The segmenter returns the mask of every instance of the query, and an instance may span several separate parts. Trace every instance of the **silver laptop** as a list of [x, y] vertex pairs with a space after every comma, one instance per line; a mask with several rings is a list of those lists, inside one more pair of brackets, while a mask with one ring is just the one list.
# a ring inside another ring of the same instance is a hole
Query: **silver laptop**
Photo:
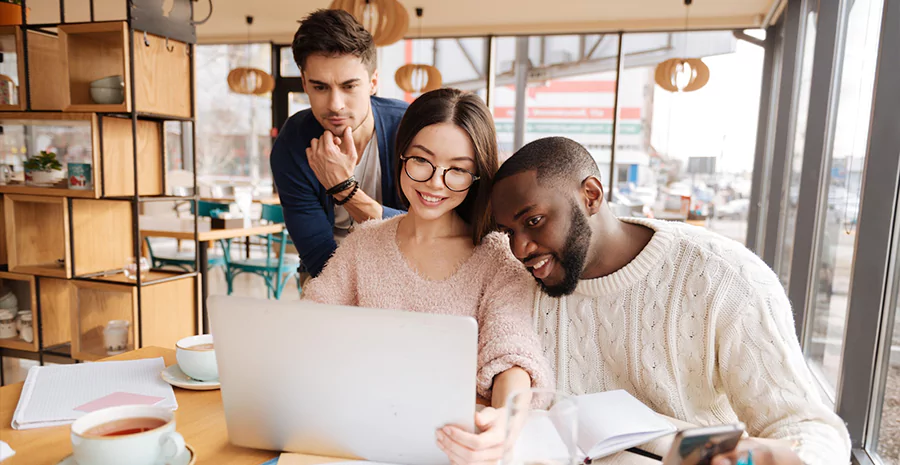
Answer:
[[229, 438], [233, 444], [246, 447], [414, 465], [449, 464], [449, 459], [436, 447], [435, 430], [453, 423], [473, 432], [477, 351], [477, 324], [473, 318], [397, 311], [323, 305], [303, 301], [285, 302], [237, 297], [211, 296], [208, 302]]

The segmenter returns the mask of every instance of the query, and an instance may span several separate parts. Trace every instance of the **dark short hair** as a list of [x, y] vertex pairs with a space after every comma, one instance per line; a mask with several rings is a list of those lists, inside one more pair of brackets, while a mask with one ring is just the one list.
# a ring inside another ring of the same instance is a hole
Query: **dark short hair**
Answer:
[[553, 187], [578, 186], [587, 178], [591, 176], [602, 177], [599, 168], [587, 149], [574, 140], [563, 137], [546, 137], [528, 143], [513, 154], [499, 169], [493, 181], [495, 183], [503, 179], [523, 172], [536, 171], [537, 179], [542, 186]]
[[489, 208], [490, 186], [498, 167], [498, 151], [496, 130], [490, 111], [485, 104], [477, 95], [456, 89], [442, 88], [425, 93], [410, 104], [399, 125], [396, 138], [395, 169], [396, 188], [403, 203], [408, 207], [410, 203], [400, 188], [400, 176], [406, 176], [403, 171], [403, 163], [400, 159], [409, 148], [415, 136], [425, 127], [442, 123], [451, 123], [464, 130], [468, 135], [473, 145], [477, 175], [480, 179], [470, 187], [464, 200], [456, 209], [460, 217], [472, 227], [474, 244], [478, 245], [485, 236], [495, 229], [494, 220]]
[[320, 9], [313, 12], [304, 18], [293, 38], [292, 49], [294, 59], [301, 72], [305, 69], [306, 59], [311, 55], [319, 54], [330, 57], [337, 57], [345, 55], [353, 55], [359, 58], [366, 67], [371, 75], [376, 67], [376, 48], [372, 35], [348, 12], [342, 10]]

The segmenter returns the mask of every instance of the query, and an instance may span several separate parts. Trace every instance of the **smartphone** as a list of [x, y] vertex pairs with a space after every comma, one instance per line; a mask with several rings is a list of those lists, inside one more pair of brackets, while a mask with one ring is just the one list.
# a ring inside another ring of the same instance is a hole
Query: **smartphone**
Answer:
[[744, 433], [745, 427], [741, 422], [736, 424], [695, 428], [684, 430], [676, 434], [671, 448], [663, 460], [663, 465], [709, 465], [713, 457], [734, 450]]

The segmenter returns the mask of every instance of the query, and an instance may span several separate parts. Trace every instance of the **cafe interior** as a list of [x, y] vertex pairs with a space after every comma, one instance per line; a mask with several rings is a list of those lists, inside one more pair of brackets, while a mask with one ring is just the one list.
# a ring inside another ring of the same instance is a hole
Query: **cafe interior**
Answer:
[[[162, 359], [163, 367], [175, 365], [178, 341], [209, 342], [208, 296], [223, 294], [282, 302], [301, 301], [307, 274], [288, 232], [269, 160], [273, 144], [288, 118], [311, 107], [290, 45], [299, 21], [318, 8], [343, 9], [363, 24], [377, 44], [378, 96], [411, 102], [428, 90], [449, 86], [479, 95], [493, 114], [501, 162], [533, 139], [562, 135], [583, 144], [599, 167], [607, 201], [616, 215], [689, 223], [741, 243], [775, 271], [790, 301], [796, 335], [820, 396], [843, 420], [851, 437], [853, 464], [900, 464], [900, 165], [900, 0], [498, 0], [264, 0], [0, 0], [0, 430], [3, 464], [66, 464], [77, 435], [72, 420], [19, 430], [13, 421], [36, 368], [102, 366], [106, 360]], [[242, 447], [229, 442], [218, 383], [180, 374], [196, 385], [174, 387], [175, 415], [182, 449], [191, 447], [182, 464], [329, 463], [338, 459], [307, 456], [279, 457], [280, 452]], [[619, 454], [594, 463], [651, 463]], [[51, 387], [55, 397], [80, 388], [61, 381]]]

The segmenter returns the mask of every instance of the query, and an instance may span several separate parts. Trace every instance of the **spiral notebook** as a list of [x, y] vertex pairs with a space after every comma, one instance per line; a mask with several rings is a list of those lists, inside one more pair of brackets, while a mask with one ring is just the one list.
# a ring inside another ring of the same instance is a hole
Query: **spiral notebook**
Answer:
[[174, 410], [178, 407], [172, 387], [162, 379], [160, 373], [166, 368], [163, 358], [33, 367], [28, 372], [13, 418], [12, 427], [19, 430], [69, 424], [91, 411], [101, 408], [122, 405], [156, 405]]

